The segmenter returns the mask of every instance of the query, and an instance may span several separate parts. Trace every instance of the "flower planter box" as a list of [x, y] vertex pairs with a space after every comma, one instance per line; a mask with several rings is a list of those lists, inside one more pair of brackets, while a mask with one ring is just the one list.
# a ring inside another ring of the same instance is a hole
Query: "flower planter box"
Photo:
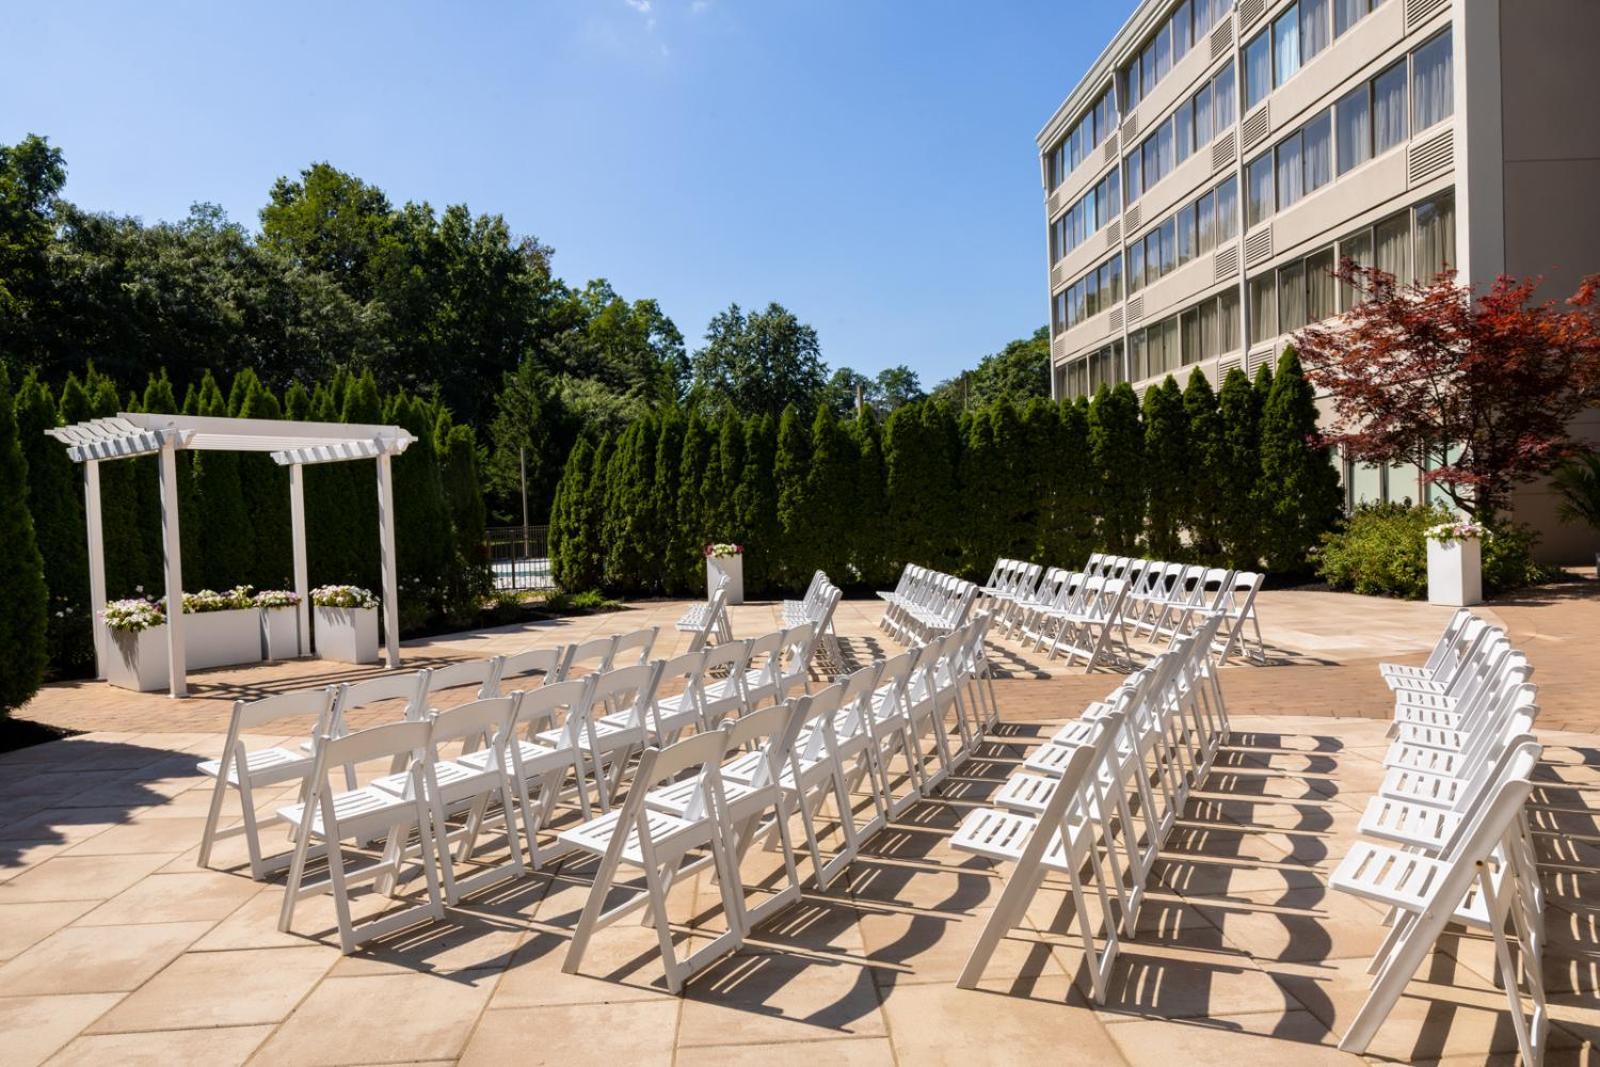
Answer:
[[1482, 599], [1482, 584], [1481, 543], [1477, 538], [1442, 542], [1429, 538], [1427, 545], [1429, 603], [1459, 607], [1480, 603]]
[[339, 608], [315, 606], [314, 636], [316, 656], [323, 659], [361, 664], [378, 662], [378, 613], [376, 608]]
[[106, 679], [112, 685], [141, 692], [149, 692], [167, 688], [169, 681], [168, 627], [163, 624], [136, 632], [123, 632], [107, 629], [105, 673]]
[[293, 605], [260, 609], [261, 644], [263, 657], [268, 660], [282, 660], [295, 658], [300, 655], [300, 639], [298, 609]]
[[744, 604], [742, 554], [720, 557], [710, 556], [706, 558], [708, 601], [715, 592], [723, 575], [728, 578], [726, 603], [731, 606]]
[[183, 623], [186, 665], [189, 670], [198, 670], [245, 663], [259, 662], [262, 658], [260, 609], [251, 607], [207, 612], [185, 613]]

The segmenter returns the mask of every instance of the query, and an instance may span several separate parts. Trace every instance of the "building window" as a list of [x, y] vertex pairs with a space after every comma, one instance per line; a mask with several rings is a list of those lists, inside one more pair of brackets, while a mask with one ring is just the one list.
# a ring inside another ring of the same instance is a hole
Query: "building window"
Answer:
[[1301, 67], [1299, 14], [1296, 5], [1292, 5], [1273, 22], [1272, 30], [1274, 61], [1274, 86], [1281, 86]]
[[1329, 0], [1299, 0], [1301, 63], [1305, 62], [1321, 52], [1330, 42]]
[[[1338, 252], [1341, 260], [1348, 259], [1354, 261], [1359, 267], [1370, 268], [1373, 264], [1373, 244], [1370, 230], [1364, 230], [1340, 241]], [[1343, 310], [1348, 310], [1361, 302], [1362, 295], [1359, 290], [1350, 285], [1340, 284], [1340, 302]]]
[[1418, 205], [1415, 210], [1415, 252], [1416, 274], [1420, 282], [1431, 282], [1437, 275], [1454, 266], [1455, 260], [1455, 228], [1453, 191]]
[[1409, 212], [1403, 212], [1377, 224], [1374, 230], [1374, 267], [1391, 275], [1401, 283], [1409, 278], [1409, 261], [1408, 250], [1410, 242]]
[[1235, 104], [1234, 68], [1231, 62], [1221, 69], [1213, 80], [1212, 87], [1212, 97], [1214, 104], [1213, 129], [1214, 135], [1219, 135], [1234, 124], [1236, 119]]
[[1216, 245], [1216, 197], [1214, 193], [1207, 193], [1196, 202], [1197, 231], [1196, 236], [1196, 255], [1202, 255], [1213, 250]]
[[1235, 286], [1222, 291], [1218, 298], [1218, 355], [1239, 350], [1242, 346], [1239, 291]]
[[1279, 143], [1276, 151], [1277, 168], [1276, 173], [1278, 210], [1285, 209], [1298, 201], [1304, 194], [1303, 173], [1303, 162], [1301, 156], [1302, 135], [1298, 131]]
[[1199, 307], [1184, 311], [1180, 317], [1182, 365], [1187, 366], [1198, 362], [1201, 358], [1202, 346], [1200, 330]]
[[1195, 145], [1195, 136], [1194, 103], [1192, 99], [1180, 104], [1174, 115], [1174, 132], [1177, 163], [1182, 163], [1193, 153]]
[[1307, 122], [1302, 131], [1302, 151], [1304, 159], [1304, 182], [1306, 192], [1314, 191], [1332, 180], [1332, 147], [1331, 112], [1325, 112]]
[[1367, 14], [1382, 4], [1383, 0], [1334, 0], [1334, 32], [1336, 36], [1342, 34]]
[[1177, 262], [1180, 267], [1192, 260], [1197, 256], [1196, 206], [1190, 203], [1179, 209], [1176, 218]]
[[1340, 100], [1336, 106], [1337, 126], [1338, 173], [1341, 175], [1371, 158], [1372, 152], [1372, 135], [1370, 87], [1364, 83]]
[[1373, 80], [1375, 154], [1381, 154], [1407, 139], [1407, 127], [1405, 74], [1406, 62], [1402, 60]]
[[1220, 244], [1237, 236], [1238, 224], [1238, 195], [1236, 178], [1231, 177], [1218, 186], [1216, 191], [1217, 203], [1216, 211], [1217, 243]]
[[1274, 209], [1273, 178], [1273, 155], [1268, 151], [1250, 163], [1247, 172], [1247, 226], [1254, 226], [1269, 217]]
[[1288, 264], [1278, 270], [1279, 323], [1281, 332], [1289, 332], [1300, 329], [1306, 324], [1305, 264], [1303, 260]]
[[1263, 30], [1247, 44], [1244, 54], [1245, 100], [1246, 110], [1252, 109], [1268, 95], [1272, 86], [1271, 57], [1271, 45], [1268, 31]]
[[1452, 34], [1448, 30], [1412, 53], [1412, 75], [1413, 129], [1423, 130], [1449, 117], [1453, 111]]
[[1335, 303], [1334, 250], [1330, 247], [1308, 257], [1305, 262], [1306, 288], [1306, 316], [1308, 322], [1318, 322], [1332, 317], [1338, 312]]
[[1140, 150], [1136, 149], [1126, 155], [1124, 159], [1124, 181], [1126, 204], [1130, 205], [1138, 199], [1143, 190], [1142, 165], [1142, 156]]
[[1258, 343], [1277, 335], [1276, 275], [1271, 270], [1252, 278], [1248, 281], [1251, 312], [1251, 329], [1252, 341]]
[[1116, 120], [1112, 95], [1108, 92], [1102, 95], [1068, 132], [1047, 157], [1047, 178], [1050, 191], [1054, 191], [1065, 178], [1108, 136]]

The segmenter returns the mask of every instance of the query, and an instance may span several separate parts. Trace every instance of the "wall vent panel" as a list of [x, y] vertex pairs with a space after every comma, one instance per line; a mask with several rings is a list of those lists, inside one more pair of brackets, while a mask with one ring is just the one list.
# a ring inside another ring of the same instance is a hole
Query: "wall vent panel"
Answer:
[[1248, 235], [1244, 243], [1246, 265], [1251, 266], [1269, 258], [1272, 254], [1273, 243], [1272, 238], [1272, 227], [1268, 225]]
[[1219, 171], [1233, 164], [1236, 153], [1234, 132], [1230, 130], [1214, 142], [1212, 146], [1212, 168], [1214, 172]]
[[1127, 320], [1130, 324], [1137, 321], [1143, 317], [1143, 296], [1136, 296], [1129, 299], [1126, 304], [1126, 312]]
[[1214, 253], [1214, 281], [1222, 281], [1236, 274], [1239, 268], [1239, 251], [1237, 243]]
[[1210, 35], [1211, 57], [1213, 62], [1223, 58], [1232, 50], [1232, 25], [1231, 20], [1226, 18], [1215, 27]]
[[1106, 246], [1108, 250], [1114, 249], [1118, 246], [1120, 238], [1120, 220], [1113, 220], [1106, 226]]
[[1453, 128], [1421, 142], [1411, 145], [1408, 151], [1408, 183], [1414, 186], [1443, 172], [1454, 164]]
[[1136, 204], [1124, 211], [1124, 219], [1127, 232], [1131, 233], [1137, 229], [1141, 223], [1141, 207]]
[[1248, 150], [1265, 139], [1270, 131], [1269, 105], [1264, 104], [1254, 112], [1247, 116], [1240, 128], [1240, 132], [1244, 149]]
[[1406, 0], [1406, 11], [1405, 20], [1407, 33], [1414, 29], [1448, 7], [1450, 0]]
[[1103, 163], [1112, 163], [1116, 161], [1118, 157], [1120, 138], [1114, 130], [1108, 137], [1105, 143], [1104, 148]]
[[1122, 330], [1123, 313], [1123, 309], [1119, 307], [1112, 310], [1108, 321], [1108, 331], [1114, 333]]
[[1240, 22], [1243, 27], [1249, 27], [1264, 14], [1266, 7], [1266, 0], [1244, 0], [1239, 5]]

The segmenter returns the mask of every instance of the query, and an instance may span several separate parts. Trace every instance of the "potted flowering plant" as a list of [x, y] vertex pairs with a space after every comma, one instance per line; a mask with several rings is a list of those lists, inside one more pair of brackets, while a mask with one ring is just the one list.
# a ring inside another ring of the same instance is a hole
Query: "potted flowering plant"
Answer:
[[311, 597], [315, 611], [314, 634], [315, 650], [318, 657], [352, 663], [370, 663], [378, 660], [378, 632], [377, 609], [380, 601], [369, 590], [349, 585], [326, 585], [312, 590]]
[[261, 641], [263, 657], [269, 660], [281, 660], [298, 656], [302, 647], [297, 607], [301, 602], [300, 594], [289, 590], [264, 590], [255, 594], [253, 602], [260, 612]]
[[1461, 606], [1482, 602], [1482, 541], [1488, 535], [1484, 527], [1473, 521], [1464, 519], [1435, 525], [1426, 530], [1429, 602], [1442, 605]]
[[184, 637], [186, 665], [193, 669], [203, 669], [259, 661], [261, 657], [260, 614], [253, 600], [251, 587], [243, 585], [221, 592], [206, 589], [183, 595], [184, 615], [206, 614], [208, 618], [185, 627]]
[[706, 560], [708, 599], [713, 595], [718, 587], [726, 580], [727, 604], [736, 605], [744, 603], [743, 590], [742, 559], [744, 550], [742, 546], [734, 543], [710, 543], [704, 546], [704, 555]]
[[99, 615], [110, 636], [104, 668], [108, 682], [119, 687], [144, 692], [157, 690], [167, 686], [169, 677], [166, 616], [160, 603], [144, 598], [111, 601]]

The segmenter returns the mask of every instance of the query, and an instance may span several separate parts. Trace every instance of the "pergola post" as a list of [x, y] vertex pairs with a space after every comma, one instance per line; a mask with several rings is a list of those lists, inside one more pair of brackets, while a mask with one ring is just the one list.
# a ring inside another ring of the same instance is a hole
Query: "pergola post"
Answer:
[[397, 669], [400, 665], [398, 641], [398, 619], [394, 516], [394, 495], [392, 482], [391, 455], [383, 450], [376, 458], [378, 478], [378, 508], [381, 580], [386, 662], [389, 669]]
[[294, 588], [298, 597], [297, 610], [297, 652], [302, 658], [308, 654], [307, 642], [309, 634], [309, 595], [304, 500], [304, 466], [298, 462], [289, 465]]
[[89, 570], [91, 622], [96, 665], [96, 678], [102, 680], [106, 677], [105, 628], [101, 617], [106, 605], [105, 559], [98, 461], [88, 460], [83, 463], [88, 564]]
[[163, 434], [158, 465], [163, 539], [163, 554], [166, 589], [170, 695], [174, 698], [186, 697], [186, 660], [183, 639], [183, 596], [175, 435]]

